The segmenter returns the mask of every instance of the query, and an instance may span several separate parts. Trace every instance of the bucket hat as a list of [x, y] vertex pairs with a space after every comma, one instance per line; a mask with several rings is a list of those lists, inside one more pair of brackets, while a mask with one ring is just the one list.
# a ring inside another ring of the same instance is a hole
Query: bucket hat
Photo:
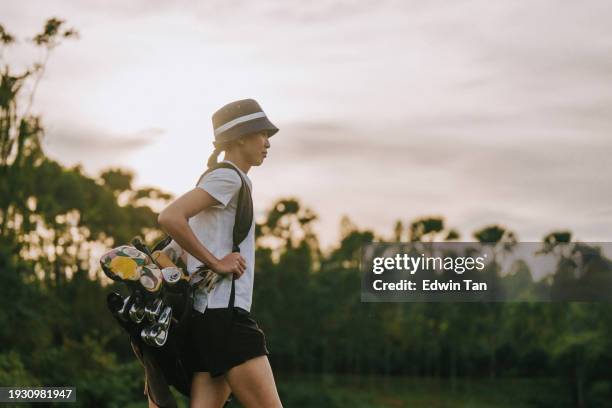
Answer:
[[212, 121], [215, 139], [214, 143], [215, 147], [240, 138], [249, 134], [266, 131], [270, 137], [280, 130], [270, 121], [258, 102], [253, 99], [243, 99], [226, 104], [218, 110], [212, 116]]

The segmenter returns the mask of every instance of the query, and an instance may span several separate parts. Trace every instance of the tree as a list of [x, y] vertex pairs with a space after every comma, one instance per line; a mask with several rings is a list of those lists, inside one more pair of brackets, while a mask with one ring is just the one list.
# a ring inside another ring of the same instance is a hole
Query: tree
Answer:
[[[17, 241], [17, 237], [31, 228], [29, 220], [31, 215], [30, 198], [32, 192], [29, 188], [32, 171], [44, 158], [40, 142], [43, 132], [40, 117], [30, 113], [37, 87], [42, 77], [52, 51], [65, 39], [78, 37], [78, 33], [73, 29], [65, 29], [65, 21], [52, 17], [46, 22], [42, 31], [33, 37], [32, 42], [44, 51], [42, 60], [34, 63], [22, 73], [14, 74], [10, 66], [2, 59], [0, 71], [0, 244], [11, 252], [19, 253], [20, 245]], [[15, 37], [6, 31], [4, 27], [0, 25], [0, 56], [2, 56], [6, 47], [15, 44]]]
[[[500, 296], [504, 296], [500, 282], [500, 266], [497, 261], [499, 257], [510, 252], [517, 242], [515, 233], [499, 225], [490, 225], [474, 232], [473, 236], [482, 244], [486, 245], [489, 244], [493, 246], [493, 260], [487, 266], [483, 272], [486, 276], [487, 284], [489, 289], [492, 293], [496, 293]], [[485, 311], [483, 323], [488, 327], [488, 334], [485, 345], [487, 349], [489, 357], [489, 374], [491, 378], [497, 377], [497, 360], [498, 346], [500, 342], [501, 327], [499, 323], [503, 314], [505, 309], [498, 303], [484, 303]]]

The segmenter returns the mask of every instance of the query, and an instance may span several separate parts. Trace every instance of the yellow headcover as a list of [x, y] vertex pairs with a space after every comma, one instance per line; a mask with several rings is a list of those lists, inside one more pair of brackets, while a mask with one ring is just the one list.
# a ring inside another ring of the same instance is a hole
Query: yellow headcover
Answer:
[[147, 255], [140, 251], [132, 247], [124, 245], [112, 249], [103, 255], [100, 262], [111, 279], [136, 281], [140, 279], [143, 266], [152, 262]]

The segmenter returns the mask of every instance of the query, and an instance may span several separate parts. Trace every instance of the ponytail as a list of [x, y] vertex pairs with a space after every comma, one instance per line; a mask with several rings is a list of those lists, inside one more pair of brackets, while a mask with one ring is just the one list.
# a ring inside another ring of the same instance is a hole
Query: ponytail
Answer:
[[220, 146], [216, 145], [214, 150], [210, 156], [207, 163], [207, 167], [210, 168], [218, 163], [218, 157], [223, 149]]

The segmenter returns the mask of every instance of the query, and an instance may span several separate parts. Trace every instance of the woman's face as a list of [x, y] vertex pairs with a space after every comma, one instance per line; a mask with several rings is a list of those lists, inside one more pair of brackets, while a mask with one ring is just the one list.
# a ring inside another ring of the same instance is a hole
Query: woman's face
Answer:
[[244, 143], [241, 144], [241, 150], [243, 155], [252, 166], [258, 166], [262, 164], [267, 155], [267, 151], [270, 147], [269, 137], [267, 132], [264, 131], [256, 134], [249, 135], [244, 138]]

